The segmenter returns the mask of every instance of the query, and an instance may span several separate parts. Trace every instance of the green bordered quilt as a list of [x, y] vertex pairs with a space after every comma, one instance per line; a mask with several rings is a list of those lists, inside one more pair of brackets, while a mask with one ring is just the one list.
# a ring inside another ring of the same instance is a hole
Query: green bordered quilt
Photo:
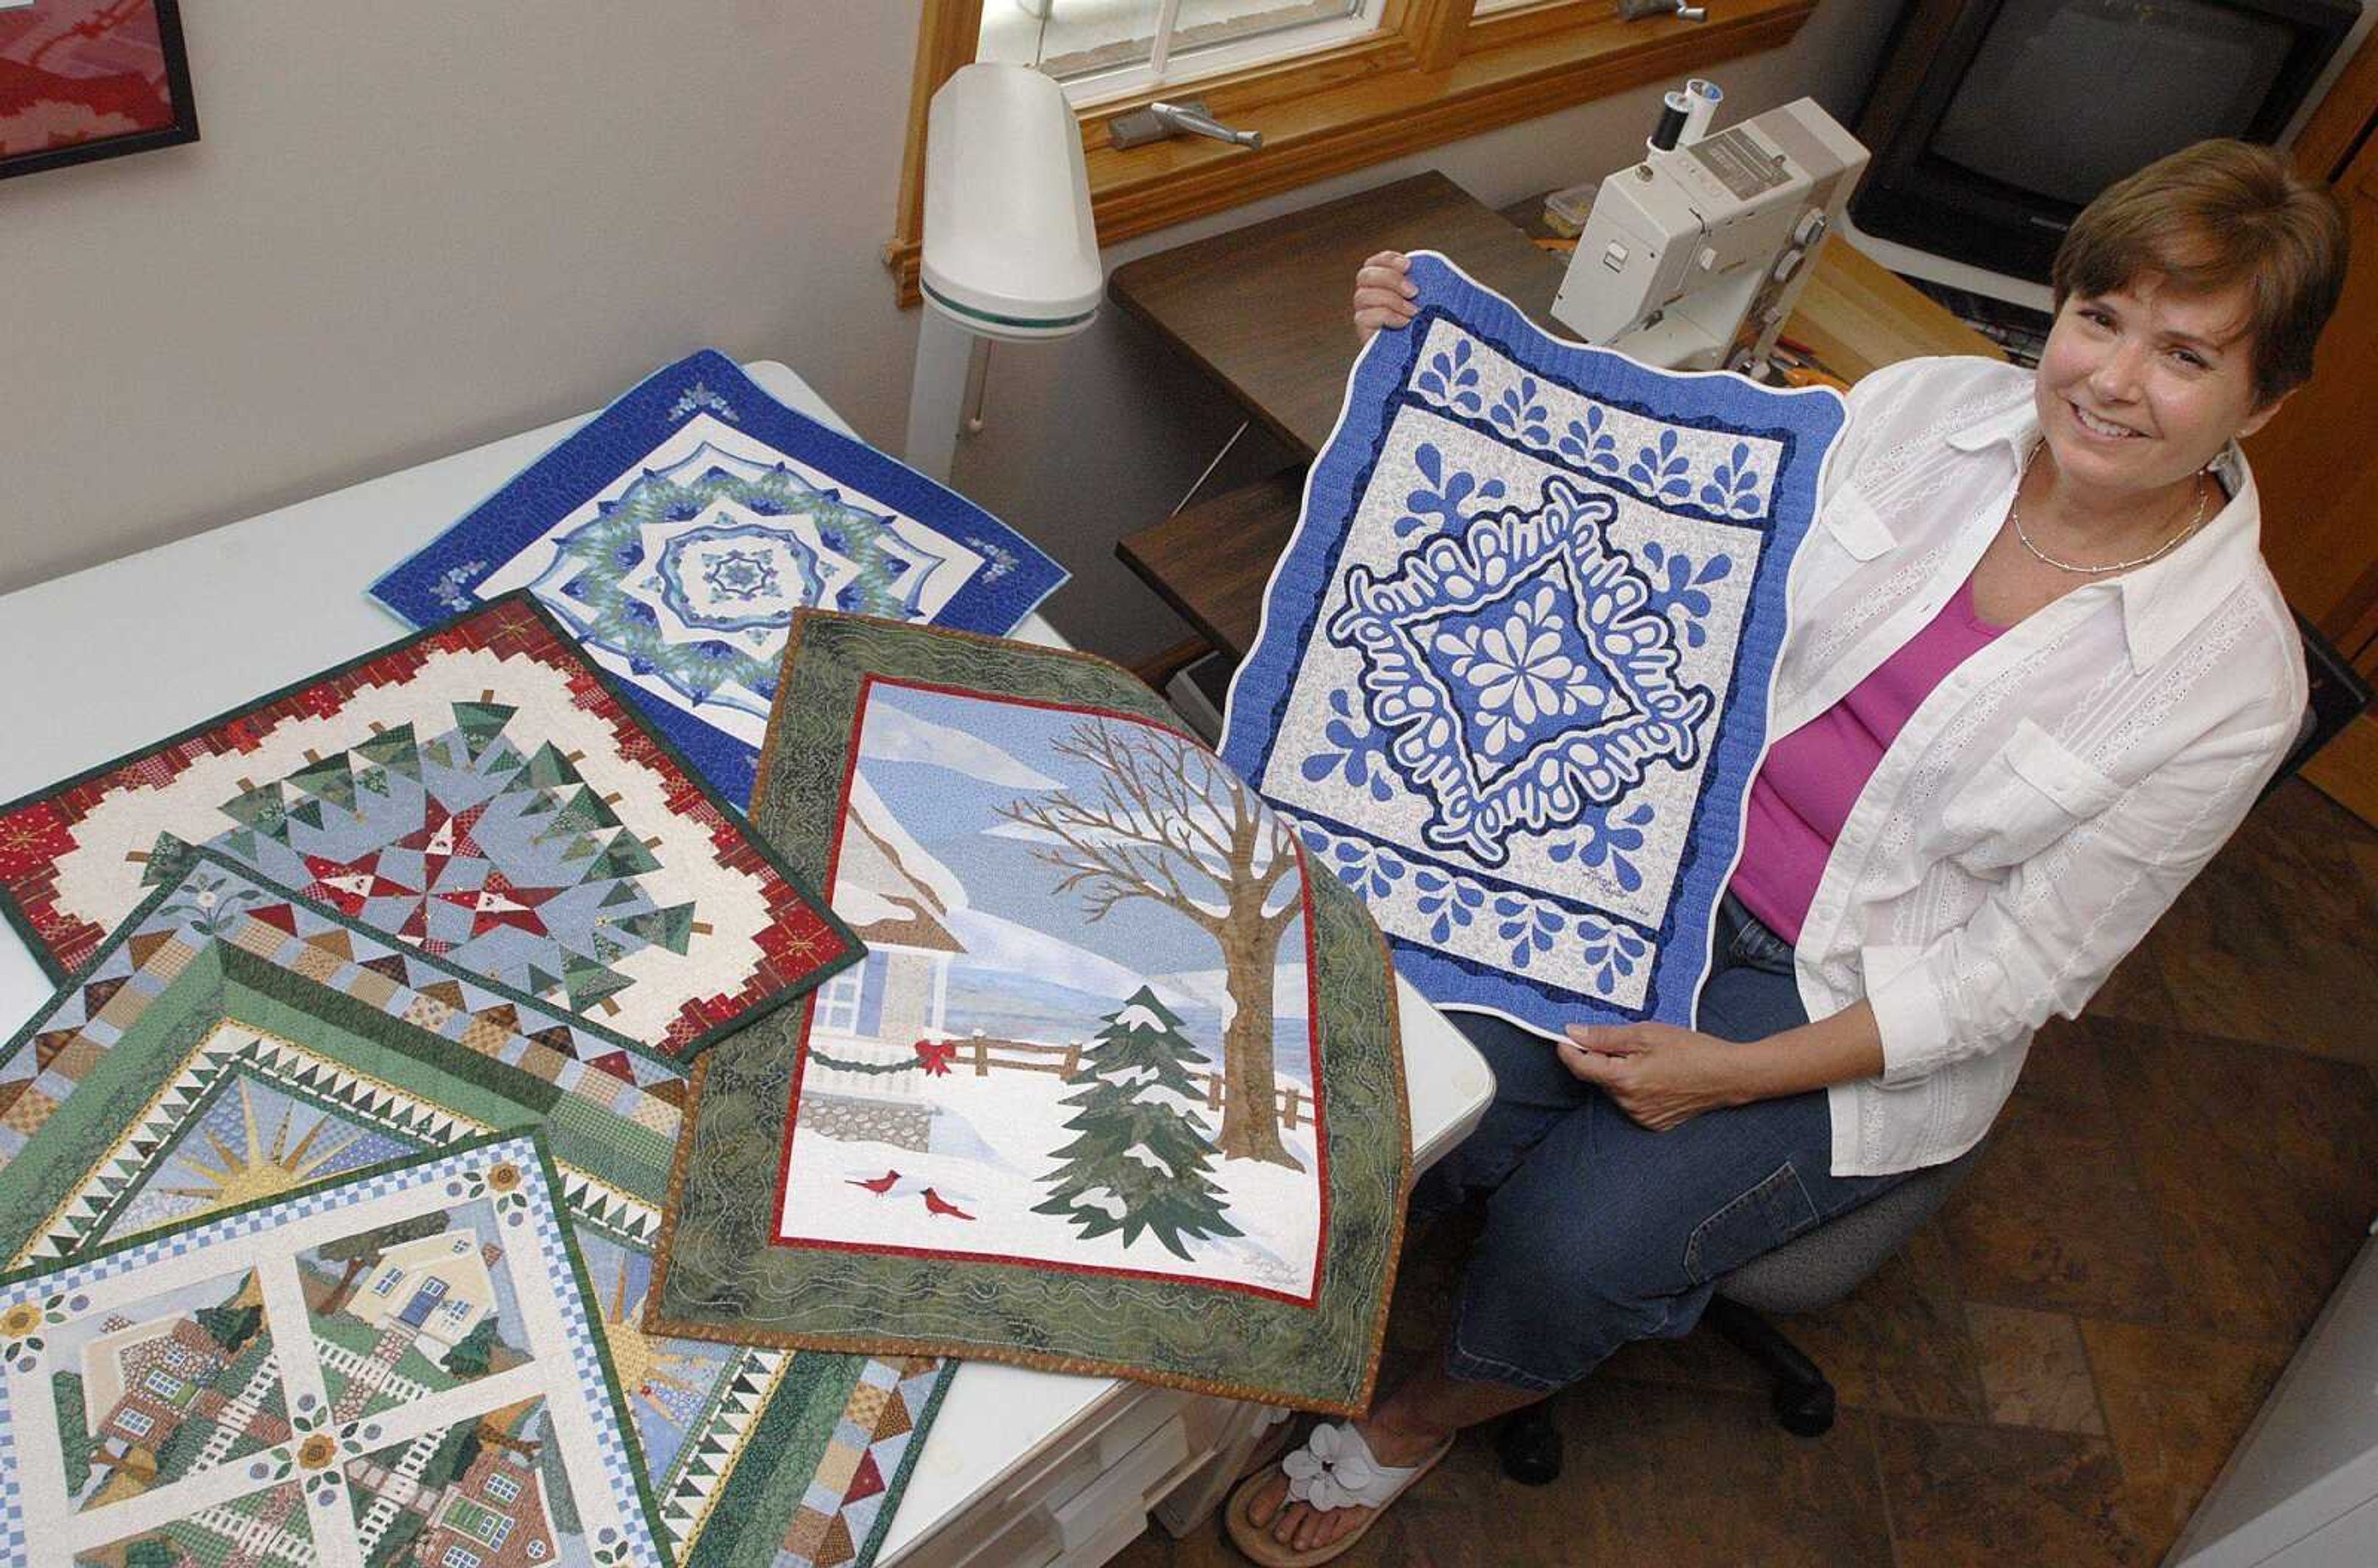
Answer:
[[202, 851], [174, 885], [159, 890], [93, 964], [0, 1055], [33, 1073], [13, 1081], [0, 1177], [0, 1262], [47, 1263], [512, 1126], [539, 1124], [558, 1166], [570, 1226], [596, 1287], [595, 1324], [622, 1379], [640, 1465], [655, 1500], [663, 1545], [679, 1566], [863, 1562], [881, 1538], [947, 1376], [946, 1364], [727, 1346], [644, 1334], [640, 1325], [684, 1086], [672, 1067], [591, 1042], [563, 1015], [504, 997], [330, 912], [294, 904], [228, 860]]
[[736, 1036], [702, 1064], [668, 1206], [653, 1328], [750, 1343], [937, 1352], [1113, 1374], [1316, 1409], [1358, 1410], [1368, 1402], [1411, 1164], [1392, 976], [1380, 938], [1355, 895], [1332, 877], [1309, 875], [1300, 843], [1124, 670], [1086, 656], [853, 616], [807, 612], [796, 623], [753, 811], [754, 824], [861, 936], [870, 956], [804, 1006]]

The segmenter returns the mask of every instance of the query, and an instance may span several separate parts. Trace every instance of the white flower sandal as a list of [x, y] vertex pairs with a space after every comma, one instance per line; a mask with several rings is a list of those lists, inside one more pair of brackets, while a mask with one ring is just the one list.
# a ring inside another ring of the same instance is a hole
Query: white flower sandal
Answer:
[[1231, 1493], [1224, 1514], [1227, 1532], [1240, 1550], [1262, 1568], [1314, 1568], [1349, 1551], [1382, 1515], [1386, 1507], [1441, 1461], [1454, 1443], [1451, 1436], [1414, 1466], [1401, 1467], [1382, 1465], [1350, 1421], [1316, 1425], [1303, 1445], [1287, 1454], [1279, 1466], [1289, 1481], [1288, 1502], [1302, 1502], [1319, 1513], [1361, 1506], [1374, 1511], [1363, 1524], [1328, 1544], [1302, 1552], [1277, 1541], [1250, 1517], [1254, 1496], [1270, 1476], [1268, 1467], [1246, 1478]]

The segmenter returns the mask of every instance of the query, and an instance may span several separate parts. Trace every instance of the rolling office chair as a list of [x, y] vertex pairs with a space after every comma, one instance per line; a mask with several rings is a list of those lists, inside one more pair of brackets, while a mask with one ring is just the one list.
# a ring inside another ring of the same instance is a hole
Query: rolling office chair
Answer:
[[[1836, 1392], [1817, 1365], [1769, 1321], [1769, 1314], [1808, 1313], [1832, 1307], [1883, 1265], [1940, 1206], [1988, 1146], [1988, 1137], [1954, 1160], [1918, 1172], [1878, 1199], [1807, 1232], [1721, 1280], [1705, 1321], [1765, 1369], [1774, 1380], [1771, 1401], [1778, 1422], [1796, 1435], [1813, 1438], [1831, 1429], [1836, 1414]], [[2297, 741], [2263, 794], [2267, 796], [2370, 705], [2373, 689], [2319, 632], [2299, 615], [2297, 620], [2306, 653], [2310, 698]], [[1559, 1475], [1559, 1442], [1546, 1400], [1507, 1418], [1495, 1438], [1507, 1477], [1528, 1484], [1545, 1485]]]

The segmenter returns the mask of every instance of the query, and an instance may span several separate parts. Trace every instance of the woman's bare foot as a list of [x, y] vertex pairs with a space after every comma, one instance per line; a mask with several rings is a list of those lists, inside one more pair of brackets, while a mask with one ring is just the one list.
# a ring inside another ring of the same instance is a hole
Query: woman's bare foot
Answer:
[[[1289, 1478], [1276, 1463], [1250, 1499], [1249, 1518], [1279, 1544], [1298, 1552], [1308, 1551], [1334, 1543], [1364, 1525], [1376, 1511], [1361, 1505], [1324, 1510], [1288, 1499]], [[1422, 1464], [1452, 1435], [1452, 1429], [1435, 1430], [1394, 1425], [1385, 1418], [1389, 1412], [1384, 1407], [1369, 1418], [1352, 1423], [1381, 1466], [1401, 1468]]]

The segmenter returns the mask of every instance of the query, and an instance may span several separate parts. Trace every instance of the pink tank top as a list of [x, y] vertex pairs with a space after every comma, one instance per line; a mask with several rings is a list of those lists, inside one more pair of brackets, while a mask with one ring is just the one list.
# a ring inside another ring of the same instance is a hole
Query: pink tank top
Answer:
[[1859, 795], [1894, 737], [1922, 701], [1952, 670], [2003, 630], [1977, 619], [1969, 579], [1958, 588], [1938, 616], [1831, 708], [1771, 746], [1753, 784], [1747, 814], [1744, 849], [1729, 889], [1758, 919], [1786, 940], [1796, 943], [1831, 852]]

